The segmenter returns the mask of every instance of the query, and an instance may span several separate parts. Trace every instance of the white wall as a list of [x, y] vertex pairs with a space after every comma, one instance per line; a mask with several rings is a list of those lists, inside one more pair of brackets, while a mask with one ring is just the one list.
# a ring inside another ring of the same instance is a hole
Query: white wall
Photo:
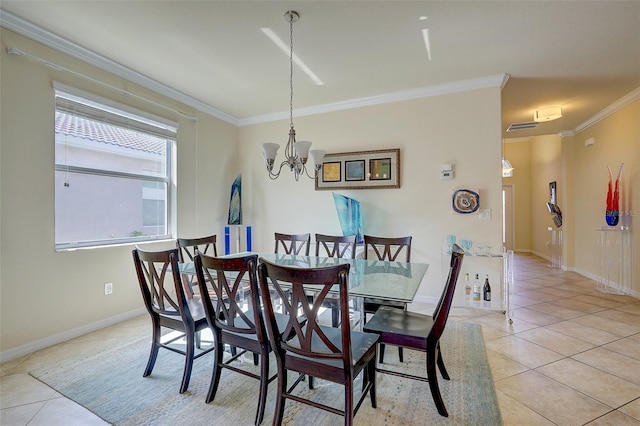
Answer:
[[[416, 300], [426, 300], [438, 296], [444, 281], [441, 250], [448, 233], [477, 242], [491, 242], [496, 249], [501, 246], [501, 177], [500, 88], [492, 88], [303, 117], [294, 120], [299, 140], [312, 140], [314, 148], [322, 148], [331, 153], [393, 148], [401, 149], [401, 188], [336, 191], [361, 201], [364, 232], [371, 235], [390, 236], [413, 235], [412, 261], [429, 263], [430, 267]], [[282, 152], [287, 139], [288, 123], [282, 121], [243, 127], [238, 131], [244, 165], [243, 172], [247, 188], [243, 195], [244, 206], [248, 209], [247, 221], [254, 225], [255, 245], [258, 250], [273, 251], [273, 232], [341, 234], [331, 191], [315, 191], [313, 181], [306, 178], [297, 183], [286, 169], [276, 181], [269, 180], [261, 156], [261, 142], [280, 142]], [[480, 190], [481, 208], [492, 209], [492, 220], [479, 220], [477, 214], [459, 215], [452, 213], [451, 202], [454, 189], [473, 188]], [[494, 262], [466, 257], [463, 264], [463, 272], [490, 273], [493, 283], [498, 283], [501, 265], [499, 261]], [[447, 181], [439, 180], [439, 170], [442, 163], [454, 163], [455, 179]]]
[[[30, 351], [83, 330], [88, 330], [137, 312], [143, 312], [143, 305], [132, 262], [131, 245], [64, 252], [54, 252], [54, 94], [51, 83], [55, 80], [178, 121], [178, 235], [188, 237], [218, 232], [226, 220], [230, 186], [238, 171], [238, 163], [236, 143], [237, 129], [233, 126], [180, 105], [60, 54], [2, 28], [0, 68], [1, 107], [0, 184], [0, 312], [1, 334], [0, 347], [4, 358]], [[64, 72], [56, 70], [24, 57], [7, 55], [5, 49], [13, 46], [106, 82], [145, 96], [157, 102], [199, 116], [197, 125], [192, 121]], [[107, 297], [103, 294], [104, 282], [113, 282], [113, 294]], [[173, 241], [144, 246], [163, 248], [174, 247]]]

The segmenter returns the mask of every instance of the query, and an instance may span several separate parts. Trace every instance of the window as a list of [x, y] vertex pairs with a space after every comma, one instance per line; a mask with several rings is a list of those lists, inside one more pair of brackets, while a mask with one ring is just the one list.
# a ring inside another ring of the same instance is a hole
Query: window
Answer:
[[57, 250], [155, 240], [172, 238], [172, 207], [175, 196], [172, 160], [175, 150], [177, 125], [132, 109], [56, 83], [55, 140], [55, 244]]

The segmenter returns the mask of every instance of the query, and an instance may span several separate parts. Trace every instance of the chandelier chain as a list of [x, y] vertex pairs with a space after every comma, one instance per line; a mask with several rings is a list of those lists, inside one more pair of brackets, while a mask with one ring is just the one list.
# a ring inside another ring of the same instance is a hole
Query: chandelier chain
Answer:
[[292, 128], [294, 127], [293, 122], [293, 25], [294, 19], [292, 14], [289, 18], [290, 26], [290, 127]]

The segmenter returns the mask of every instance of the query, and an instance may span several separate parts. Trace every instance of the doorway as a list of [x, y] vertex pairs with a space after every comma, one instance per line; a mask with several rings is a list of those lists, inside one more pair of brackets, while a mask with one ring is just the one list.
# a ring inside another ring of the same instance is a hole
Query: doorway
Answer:
[[515, 221], [514, 185], [503, 185], [502, 194], [503, 224], [502, 222], [503, 245], [506, 250], [514, 250], [515, 228]]

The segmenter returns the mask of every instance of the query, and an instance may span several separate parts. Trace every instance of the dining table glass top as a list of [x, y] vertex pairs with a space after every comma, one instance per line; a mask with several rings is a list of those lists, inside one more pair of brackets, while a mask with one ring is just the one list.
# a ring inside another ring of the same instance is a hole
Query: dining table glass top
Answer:
[[[409, 303], [413, 301], [422, 280], [430, 265], [423, 263], [353, 259], [333, 258], [285, 254], [263, 253], [250, 253], [256, 254], [262, 259], [279, 265], [306, 268], [316, 268], [332, 266], [346, 263], [350, 264], [349, 285], [348, 291], [350, 296], [359, 297], [368, 297]], [[180, 272], [187, 274], [195, 274], [194, 262], [186, 262], [180, 265]], [[229, 257], [240, 256], [250, 254], [245, 252], [220, 257]]]

